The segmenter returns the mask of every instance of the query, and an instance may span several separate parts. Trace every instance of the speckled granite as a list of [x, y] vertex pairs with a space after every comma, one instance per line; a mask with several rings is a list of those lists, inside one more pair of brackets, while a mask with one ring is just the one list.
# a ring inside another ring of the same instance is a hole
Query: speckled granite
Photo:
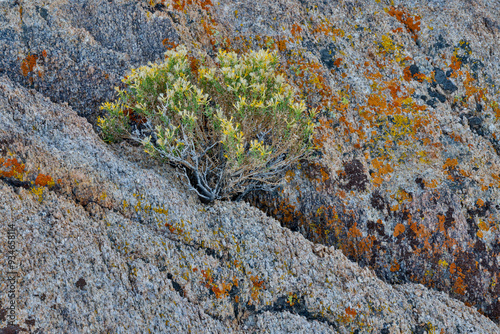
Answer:
[[[0, 118], [2, 170], [1, 216], [17, 219], [25, 236], [19, 238], [25, 275], [20, 287], [19, 326], [35, 331], [92, 332], [164, 331], [213, 330], [296, 332], [402, 332], [497, 333], [499, 327], [477, 313], [475, 308], [498, 324], [500, 317], [499, 144], [500, 104], [498, 91], [500, 8], [491, 1], [374, 1], [368, 2], [276, 1], [247, 2], [225, 1], [32, 1], [0, 1], [0, 64], [2, 104]], [[322, 109], [315, 164], [304, 164], [289, 172], [282, 193], [256, 195], [248, 201], [311, 241], [338, 249], [314, 245], [244, 203], [219, 203], [210, 209], [200, 204], [167, 167], [158, 165], [126, 143], [109, 148], [98, 139], [93, 125], [100, 103], [113, 97], [113, 88], [130, 67], [161, 58], [164, 49], [180, 43], [211, 56], [218, 47], [239, 51], [262, 47], [279, 50], [284, 72], [300, 90], [310, 106]], [[374, 286], [353, 280], [345, 266], [355, 267], [355, 277], [370, 277]], [[318, 258], [316, 249], [326, 249], [334, 255]], [[20, 86], [37, 90], [58, 105]], [[278, 230], [268, 237], [264, 226]], [[36, 283], [43, 278], [50, 290]], [[159, 207], [171, 208], [167, 216]]]

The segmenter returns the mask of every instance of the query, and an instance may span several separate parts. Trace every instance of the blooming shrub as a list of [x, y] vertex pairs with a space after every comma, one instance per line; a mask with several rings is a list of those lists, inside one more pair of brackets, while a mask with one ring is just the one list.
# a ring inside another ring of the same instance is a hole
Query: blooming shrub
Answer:
[[111, 142], [125, 137], [143, 144], [146, 152], [179, 168], [182, 176], [189, 180], [190, 187], [204, 200], [209, 202], [218, 199], [240, 199], [249, 192], [255, 190], [271, 190], [279, 185], [285, 170], [300, 159], [309, 157], [313, 147], [312, 138], [315, 127], [313, 120], [316, 111], [307, 110], [304, 102], [296, 98], [297, 93], [278, 72], [278, 54], [262, 50], [240, 56], [233, 52], [219, 51], [215, 60], [216, 67], [208, 67], [206, 58], [196, 59], [189, 56], [184, 46], [167, 51], [164, 61], [134, 69], [123, 81], [128, 88], [122, 90], [117, 88], [119, 97], [115, 102], [102, 104], [101, 108], [107, 111], [105, 118], [97, 119], [106, 141]]

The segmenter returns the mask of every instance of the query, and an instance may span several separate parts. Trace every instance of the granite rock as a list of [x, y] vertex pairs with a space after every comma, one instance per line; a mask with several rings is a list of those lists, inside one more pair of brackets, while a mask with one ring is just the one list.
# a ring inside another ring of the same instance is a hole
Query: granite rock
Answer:
[[[392, 286], [377, 278], [373, 271], [350, 261], [340, 250], [313, 243], [247, 203], [219, 202], [205, 206], [180, 182], [171, 168], [150, 162], [139, 148], [124, 143], [110, 146], [103, 143], [88, 122], [67, 105], [55, 104], [39, 93], [22, 87], [4, 76], [0, 80], [0, 147], [2, 155], [2, 176], [0, 183], [1, 235], [14, 235], [15, 256], [10, 264], [7, 252], [0, 254], [0, 266], [17, 272], [12, 288], [2, 281], [0, 304], [4, 315], [11, 300], [6, 292], [10, 288], [15, 290], [15, 320], [11, 328], [33, 332], [97, 333], [166, 332], [274, 332], [333, 333], [370, 332], [403, 333], [435, 330], [450, 333], [499, 333], [498, 326], [473, 308], [440, 292], [412, 283]], [[1, 249], [8, 249], [7, 237], [0, 240]], [[4, 331], [9, 330], [4, 319], [0, 319]], [[10, 278], [3, 269], [3, 281]]]
[[[28, 1], [0, 1], [0, 64], [2, 103], [0, 123], [3, 172], [1, 193], [3, 216], [19, 220], [22, 261], [26, 275], [19, 291], [22, 304], [18, 325], [50, 331], [89, 332], [125, 332], [127, 327], [160, 331], [213, 330], [256, 331], [419, 332], [499, 332], [498, 327], [451, 296], [478, 310], [496, 323], [500, 322], [500, 234], [499, 229], [500, 149], [499, 62], [500, 8], [491, 1], [342, 1], [336, 2], [301, 0], [246, 2], [227, 0], [134, 1], [130, 0]], [[213, 56], [219, 48], [241, 52], [259, 48], [276, 49], [282, 60], [282, 70], [311, 106], [320, 109], [317, 159], [290, 170], [281, 193], [256, 194], [245, 203], [218, 203], [212, 207], [202, 206], [168, 167], [149, 160], [138, 148], [125, 143], [109, 147], [100, 142], [95, 125], [99, 104], [114, 97], [114, 88], [130, 67], [161, 59], [164, 50], [182, 42], [193, 52]], [[280, 224], [247, 204], [251, 203], [278, 220]], [[300, 232], [315, 245], [290, 231]], [[367, 276], [376, 283], [363, 284]]]

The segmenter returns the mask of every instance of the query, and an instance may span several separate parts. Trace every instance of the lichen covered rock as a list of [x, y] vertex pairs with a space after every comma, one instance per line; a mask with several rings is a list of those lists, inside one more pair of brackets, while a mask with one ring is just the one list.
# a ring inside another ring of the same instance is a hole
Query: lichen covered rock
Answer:
[[[498, 333], [498, 326], [475, 310], [444, 294], [413, 283], [392, 286], [378, 279], [373, 272], [350, 261], [337, 249], [312, 243], [300, 234], [280, 226], [279, 222], [246, 203], [217, 202], [210, 206], [199, 203], [197, 197], [177, 181], [169, 167], [145, 163], [145, 153], [126, 145], [106, 146], [91, 129], [87, 121], [69, 107], [54, 104], [41, 95], [24, 89], [3, 76], [0, 83], [0, 146], [3, 157], [0, 187], [0, 216], [4, 217], [1, 231], [4, 236], [14, 229], [16, 255], [13, 263], [8, 263], [7, 253], [0, 254], [0, 266], [11, 266], [18, 274], [15, 284], [15, 319], [11, 327], [1, 318], [3, 330], [28, 330], [34, 332], [167, 332], [253, 332], [257, 331], [339, 333], [349, 333], [353, 331], [400, 333], [433, 329], [438, 331], [462, 333]], [[5, 283], [1, 288], [0, 312], [5, 315], [10, 301]], [[0, 240], [1, 249], [7, 249], [7, 238]]]
[[[474, 308], [499, 323], [500, 273], [499, 191], [500, 179], [499, 25], [499, 9], [494, 2], [422, 1], [369, 2], [279, 1], [240, 2], [234, 1], [79, 1], [1, 2], [0, 11], [0, 70], [2, 74], [0, 120], [2, 216], [18, 220], [20, 257], [25, 275], [19, 286], [19, 325], [49, 331], [127, 331], [131, 328], [163, 331], [232, 330], [403, 332], [499, 332], [499, 327], [479, 314]], [[318, 246], [279, 226], [277, 222], [245, 204], [221, 203], [208, 208], [199, 204], [167, 167], [148, 160], [138, 149], [125, 143], [110, 148], [103, 144], [85, 119], [76, 117], [74, 110], [94, 124], [100, 103], [114, 98], [113, 88], [129, 68], [162, 58], [163, 51], [183, 42], [192, 50], [213, 58], [218, 49], [242, 52], [263, 47], [280, 52], [283, 73], [301, 92], [309, 107], [320, 110], [317, 163], [302, 165], [288, 173], [282, 193], [258, 194], [248, 200], [279, 220], [281, 224], [304, 235]], [[73, 109], [43, 100], [42, 96], [13, 84], [34, 89], [58, 103], [67, 102]]]

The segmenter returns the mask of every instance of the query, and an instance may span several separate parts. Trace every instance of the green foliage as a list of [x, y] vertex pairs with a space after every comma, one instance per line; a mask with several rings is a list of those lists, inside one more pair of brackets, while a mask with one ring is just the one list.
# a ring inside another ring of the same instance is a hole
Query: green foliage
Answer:
[[284, 76], [278, 73], [278, 54], [262, 50], [240, 56], [232, 52], [219, 51], [215, 60], [217, 66], [207, 66], [208, 60], [191, 58], [184, 47], [180, 46], [166, 53], [165, 61], [134, 69], [123, 81], [128, 87], [124, 90], [117, 89], [120, 97], [114, 103], [105, 103], [101, 108], [107, 111], [106, 117], [98, 120], [106, 141], [111, 142], [123, 138], [132, 139], [143, 144], [146, 152], [178, 167], [201, 198], [207, 201], [223, 198], [241, 197], [253, 190], [271, 190], [277, 186], [287, 168], [299, 159], [308, 157], [313, 148], [312, 139], [315, 127], [313, 120], [315, 112], [307, 109], [304, 102], [297, 100], [295, 90], [285, 82]]

